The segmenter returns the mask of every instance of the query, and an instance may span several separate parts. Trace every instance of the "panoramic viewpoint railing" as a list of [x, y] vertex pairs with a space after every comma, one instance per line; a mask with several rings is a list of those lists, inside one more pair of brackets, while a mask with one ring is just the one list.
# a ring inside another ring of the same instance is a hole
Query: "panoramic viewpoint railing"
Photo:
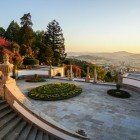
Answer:
[[132, 73], [125, 73], [127, 74], [123, 75], [122, 80], [123, 87], [133, 90], [140, 92], [140, 74]]

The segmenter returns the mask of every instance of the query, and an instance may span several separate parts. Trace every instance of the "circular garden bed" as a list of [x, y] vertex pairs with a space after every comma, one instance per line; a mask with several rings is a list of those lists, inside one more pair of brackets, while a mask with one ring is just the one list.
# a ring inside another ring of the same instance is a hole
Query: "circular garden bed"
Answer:
[[113, 89], [111, 89], [107, 91], [108, 94], [115, 97], [120, 98], [128, 98], [132, 96], [127, 92], [122, 90]]
[[82, 89], [79, 87], [73, 84], [65, 83], [53, 83], [49, 84], [41, 86], [35, 88], [30, 91], [29, 90], [28, 96], [33, 99], [40, 100], [54, 101], [59, 100], [67, 99], [78, 95], [82, 92]]

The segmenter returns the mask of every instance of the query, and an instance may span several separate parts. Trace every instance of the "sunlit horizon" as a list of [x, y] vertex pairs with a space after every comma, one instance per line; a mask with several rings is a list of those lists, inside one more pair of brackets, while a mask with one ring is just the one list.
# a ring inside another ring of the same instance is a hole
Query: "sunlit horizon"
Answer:
[[6, 1], [2, 1], [0, 5], [3, 5], [0, 10], [0, 16], [1, 22], [0, 27], [7, 28], [12, 20], [16, 21], [20, 25], [20, 18], [26, 13], [30, 12], [32, 17], [33, 27], [34, 31], [41, 30], [46, 30], [47, 24], [54, 19], [58, 21], [63, 31], [65, 42], [66, 52], [113, 52], [124, 51], [132, 53], [140, 53], [140, 7], [139, 9], [140, 1], [138, 0], [119, 0], [113, 1], [109, 0], [103, 1], [105, 0], [73, 0], [69, 1], [63, 0], [57, 1], [59, 0], [49, 0], [47, 1], [43, 0], [37, 1], [39, 0], [29, 0], [31, 1], [23, 0], [20, 1], [16, 0], [12, 1], [8, 0]]

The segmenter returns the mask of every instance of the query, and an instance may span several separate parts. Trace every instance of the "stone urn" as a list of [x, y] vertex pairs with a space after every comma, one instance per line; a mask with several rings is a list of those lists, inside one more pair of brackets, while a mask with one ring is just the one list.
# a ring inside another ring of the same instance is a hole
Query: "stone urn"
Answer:
[[6, 53], [3, 58], [3, 62], [5, 63], [1, 64], [0, 65], [0, 70], [2, 73], [1, 81], [3, 84], [10, 83], [16, 81], [14, 79], [10, 77], [10, 73], [12, 72], [13, 68], [13, 64], [10, 64], [9, 61], [9, 57]]

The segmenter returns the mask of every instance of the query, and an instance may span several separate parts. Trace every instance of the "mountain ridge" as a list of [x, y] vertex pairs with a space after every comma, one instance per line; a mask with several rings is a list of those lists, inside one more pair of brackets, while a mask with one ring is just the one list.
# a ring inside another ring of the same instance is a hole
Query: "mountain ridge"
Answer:
[[120, 52], [107, 53], [109, 52], [98, 53], [100, 52], [96, 53], [92, 53], [80, 52], [68, 53], [68, 58], [73, 58], [86, 61], [98, 64], [117, 65], [123, 65], [127, 66], [136, 67], [140, 68], [140, 54], [131, 53], [124, 51], [118, 51]]

